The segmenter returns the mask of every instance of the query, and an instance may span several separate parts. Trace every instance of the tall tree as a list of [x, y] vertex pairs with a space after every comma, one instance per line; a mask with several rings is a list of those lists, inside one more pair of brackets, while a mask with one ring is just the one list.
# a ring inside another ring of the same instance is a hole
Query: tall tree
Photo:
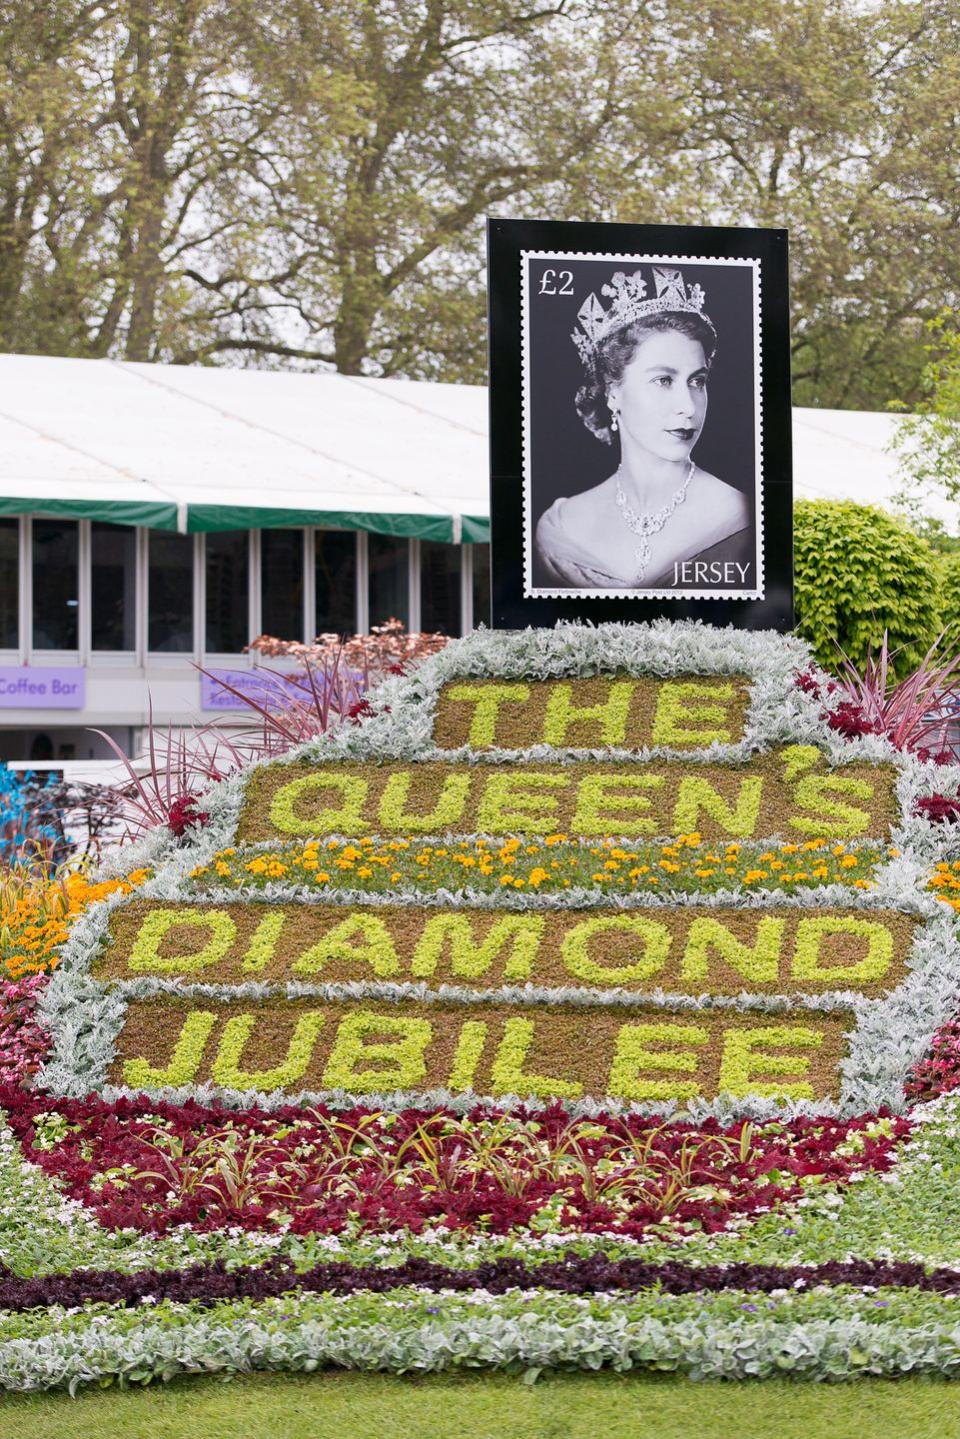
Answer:
[[[481, 261], [483, 214], [516, 205], [564, 212], [581, 176], [608, 150], [642, 127], [648, 150], [662, 153], [671, 135], [665, 47], [657, 41], [655, 9], [643, 0], [624, 0], [617, 6], [585, 0], [333, 0], [323, 7], [292, 0], [304, 53], [321, 58], [321, 65], [277, 75], [277, 55], [253, 36], [246, 52], [259, 87], [285, 86], [283, 117], [262, 155], [257, 177], [272, 188], [278, 205], [276, 235], [290, 274], [276, 289], [277, 308], [286, 307], [288, 340], [255, 340], [245, 327], [248, 301], [231, 270], [217, 283], [223, 294], [235, 296], [236, 327], [197, 354], [234, 350], [325, 361], [347, 371], [481, 376], [483, 349]], [[323, 88], [354, 100], [337, 134], [319, 127], [314, 95]], [[290, 8], [283, 0], [263, 24], [290, 23]]]
[[[84, 83], [85, 74], [100, 43], [109, 12], [105, 5], [64, 0], [40, 0], [33, 6], [2, 0], [0, 7], [0, 289], [0, 334], [4, 348], [53, 348], [70, 342], [61, 323], [45, 323], [43, 289], [51, 258], [42, 245], [51, 200], [84, 166], [96, 120], [96, 97]], [[72, 321], [64, 315], [68, 331]]]
[[480, 381], [484, 364], [482, 216], [488, 213], [789, 226], [792, 236], [795, 391], [806, 404], [881, 406], [893, 395], [909, 403], [922, 393], [923, 322], [960, 297], [960, 15], [955, 0], [595, 0], [251, 0], [42, 0], [32, 12], [0, 4], [0, 346], [207, 363], [334, 366], [345, 371]]

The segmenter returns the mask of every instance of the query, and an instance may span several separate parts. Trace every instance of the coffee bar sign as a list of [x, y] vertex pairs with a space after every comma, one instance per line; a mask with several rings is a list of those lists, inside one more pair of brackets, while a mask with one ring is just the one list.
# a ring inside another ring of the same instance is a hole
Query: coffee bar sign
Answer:
[[86, 671], [81, 667], [0, 666], [0, 709], [51, 709], [78, 710], [84, 708]]

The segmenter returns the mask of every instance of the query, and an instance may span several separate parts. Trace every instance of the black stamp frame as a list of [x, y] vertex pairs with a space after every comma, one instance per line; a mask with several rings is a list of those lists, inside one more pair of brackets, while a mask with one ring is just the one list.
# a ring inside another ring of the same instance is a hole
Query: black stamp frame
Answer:
[[[532, 625], [551, 625], [559, 620], [644, 621], [660, 616], [701, 619], [717, 626], [787, 631], [793, 628], [792, 454], [789, 331], [788, 248], [786, 230], [505, 219], [487, 219], [491, 520], [491, 621], [493, 629], [517, 629]], [[764, 587], [763, 599], [659, 598], [597, 598], [578, 592], [568, 597], [529, 597], [524, 594], [523, 338], [522, 333], [521, 256], [525, 250], [555, 250], [588, 255], [655, 254], [696, 257], [760, 259], [760, 343], [763, 402], [761, 420]]]

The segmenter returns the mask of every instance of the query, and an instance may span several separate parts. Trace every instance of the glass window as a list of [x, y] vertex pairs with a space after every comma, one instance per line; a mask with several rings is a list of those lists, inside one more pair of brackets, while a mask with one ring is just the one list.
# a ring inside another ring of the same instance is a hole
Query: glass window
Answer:
[[19, 525], [18, 519], [0, 519], [0, 649], [15, 649], [19, 647]]
[[428, 541], [421, 541], [420, 549], [421, 561], [420, 589], [421, 593], [421, 630], [425, 632], [439, 632], [452, 637], [461, 634], [461, 551], [459, 545]]
[[74, 521], [46, 520], [36, 519], [32, 525], [33, 647], [40, 650], [76, 650], [78, 646], [78, 523]]
[[207, 534], [205, 540], [206, 607], [205, 626], [205, 647], [207, 652], [239, 654], [251, 637], [249, 633], [248, 583], [249, 567], [248, 558], [249, 542], [246, 530]]
[[490, 544], [474, 544], [472, 548], [473, 560], [473, 623], [474, 627], [481, 624], [490, 627]]
[[406, 626], [409, 622], [409, 547], [407, 539], [371, 533], [368, 537], [369, 597], [369, 622], [371, 627], [382, 625], [387, 619], [396, 618]]
[[194, 536], [151, 530], [149, 538], [148, 613], [148, 649], [160, 653], [188, 653], [193, 651], [193, 570]]
[[103, 651], [133, 651], [136, 646], [136, 532], [134, 527], [103, 522], [92, 522], [91, 527], [91, 648]]
[[353, 635], [356, 631], [356, 532], [334, 531], [317, 531], [315, 535], [315, 634], [333, 633], [341, 635]]
[[261, 531], [261, 628], [263, 633], [282, 640], [302, 641], [303, 637], [303, 532], [298, 529], [270, 529]]

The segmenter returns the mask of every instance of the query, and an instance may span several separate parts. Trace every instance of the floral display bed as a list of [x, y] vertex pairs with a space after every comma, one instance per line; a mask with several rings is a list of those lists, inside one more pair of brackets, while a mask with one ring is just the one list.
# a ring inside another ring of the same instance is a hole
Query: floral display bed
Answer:
[[310, 745], [213, 786], [180, 837], [161, 829], [119, 856], [113, 873], [72, 892], [60, 925], [12, 909], [5, 922], [22, 940], [0, 1012], [0, 1386], [19, 1389], [149, 1380], [188, 1371], [346, 1366], [403, 1372], [460, 1366], [676, 1369], [696, 1377], [895, 1375], [960, 1369], [960, 962], [954, 829], [941, 818], [960, 785], [960, 768], [909, 755], [846, 722], [799, 640], [664, 623], [472, 635], [385, 682], [349, 721]]

